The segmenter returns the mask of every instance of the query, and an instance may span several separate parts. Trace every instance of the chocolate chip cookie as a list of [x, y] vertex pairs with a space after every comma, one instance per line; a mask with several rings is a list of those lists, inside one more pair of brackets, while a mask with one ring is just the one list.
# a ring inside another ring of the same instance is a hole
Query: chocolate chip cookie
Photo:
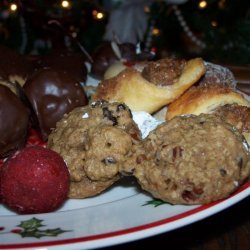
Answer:
[[71, 181], [69, 197], [74, 198], [83, 198], [96, 195], [106, 189], [119, 179], [119, 165], [123, 162], [131, 147], [139, 141], [141, 137], [140, 132], [135, 122], [133, 121], [130, 109], [125, 104], [116, 102], [110, 103], [103, 101], [94, 102], [87, 106], [77, 108], [65, 115], [63, 119], [58, 122], [56, 127], [49, 136], [48, 143], [48, 147], [57, 152], [63, 157], [69, 169]]

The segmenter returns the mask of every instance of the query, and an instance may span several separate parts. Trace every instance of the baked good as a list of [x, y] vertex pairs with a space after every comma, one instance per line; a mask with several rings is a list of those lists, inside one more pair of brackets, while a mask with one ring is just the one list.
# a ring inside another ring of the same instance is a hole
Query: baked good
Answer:
[[96, 181], [108, 181], [114, 178], [114, 177], [118, 178], [119, 166], [125, 159], [133, 144], [131, 139], [131, 135], [122, 129], [115, 127], [107, 125], [100, 125], [88, 131], [88, 140], [86, 144], [86, 148], [87, 148], [85, 156], [84, 169], [86, 174], [91, 180]]
[[197, 84], [202, 85], [209, 85], [214, 84], [226, 86], [231, 88], [234, 89], [236, 88], [237, 83], [233, 73], [226, 67], [224, 67], [224, 66], [205, 61], [205, 65], [206, 71], [204, 75], [199, 81]]
[[239, 130], [244, 136], [249, 144], [250, 146], [250, 107], [238, 105], [236, 104], [227, 104], [225, 105], [217, 108], [213, 113], [213, 114], [217, 115], [223, 120], [231, 124]]
[[117, 62], [116, 62], [112, 64], [108, 67], [104, 73], [103, 78], [104, 80], [109, 79], [116, 76], [117, 75], [125, 69], [128, 67], [123, 63], [124, 62], [119, 61]]
[[132, 145], [138, 142], [141, 136], [138, 128], [132, 118], [132, 114], [127, 106], [121, 103], [94, 102], [87, 106], [75, 108], [61, 120], [58, 122], [56, 127], [49, 136], [48, 143], [48, 147], [57, 152], [63, 157], [69, 169], [71, 182], [70, 187], [69, 197], [74, 198], [83, 198], [96, 195], [106, 189], [119, 179], [119, 166], [123, 161], [129, 152]]
[[64, 114], [69, 112], [75, 108], [75, 107], [87, 105], [88, 101], [84, 92], [79, 82], [77, 81], [64, 71], [51, 69], [41, 69], [28, 78], [23, 87], [24, 90], [32, 106], [37, 117], [38, 123], [38, 128], [41, 133], [43, 141], [46, 141], [52, 129], [56, 127], [56, 122], [62, 118]]
[[0, 147], [0, 159], [9, 155], [13, 152], [23, 147], [26, 141], [27, 133], [29, 126], [29, 118], [30, 114], [29, 110], [15, 94], [7, 87], [3, 85], [0, 85], [0, 132], [1, 136]]
[[[160, 78], [164, 81], [157, 80], [157, 82], [150, 82], [148, 79], [153, 79], [152, 75], [156, 73], [152, 70], [151, 64], [147, 64], [150, 70], [147, 71], [147, 65], [144, 69], [142, 73], [131, 67], [124, 70], [113, 78], [102, 81], [97, 88], [95, 93], [92, 97], [92, 100], [102, 100], [124, 102], [133, 111], [145, 111], [149, 113], [153, 113], [177, 98], [187, 89], [197, 81], [198, 81], [205, 71], [203, 60], [199, 58], [195, 58], [179, 65], [179, 64], [171, 62], [176, 60], [174, 59], [170, 60], [166, 59], [159, 62], [160, 66], [164, 64], [165, 74]], [[172, 67], [173, 63], [176, 67]], [[165, 79], [168, 79], [166, 84]], [[147, 78], [145, 78], [145, 74]], [[167, 76], [171, 75], [171, 77]]]
[[184, 94], [169, 105], [166, 114], [166, 120], [169, 120], [176, 116], [180, 115], [189, 114], [193, 114], [197, 115], [203, 113], [210, 113], [214, 111], [217, 107], [223, 106], [227, 104], [236, 104], [244, 106], [250, 106], [250, 102], [244, 98], [244, 96], [228, 87], [222, 85], [218, 85], [212, 84], [213, 85], [193, 86], [184, 93]]
[[125, 170], [127, 165], [133, 170], [133, 174], [137, 179], [142, 188], [150, 193], [155, 197], [173, 204], [203, 204], [218, 200], [226, 197], [234, 191], [247, 179], [250, 174], [250, 160], [248, 146], [239, 131], [229, 124], [224, 122], [218, 117], [207, 114], [203, 114], [198, 116], [193, 115], [176, 117], [168, 122], [164, 122], [149, 134], [145, 140], [133, 147], [133, 154], [125, 163]]

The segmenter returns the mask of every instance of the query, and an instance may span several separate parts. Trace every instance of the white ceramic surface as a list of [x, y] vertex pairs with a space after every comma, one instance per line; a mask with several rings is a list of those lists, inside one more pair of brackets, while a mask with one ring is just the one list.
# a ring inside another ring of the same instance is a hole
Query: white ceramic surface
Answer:
[[16, 215], [5, 208], [0, 206], [0, 249], [82, 249], [88, 249], [104, 247], [132, 241], [161, 233], [170, 231], [200, 220], [227, 208], [249, 196], [250, 192], [250, 182], [246, 183], [235, 193], [225, 200], [218, 201], [211, 204], [199, 206], [188, 206], [163, 204], [155, 207], [153, 204], [146, 205], [148, 201], [153, 201], [152, 197], [140, 191], [135, 184], [133, 179], [128, 179], [122, 181], [104, 193], [96, 197], [82, 200], [69, 200], [59, 211], [45, 214], [25, 215]]

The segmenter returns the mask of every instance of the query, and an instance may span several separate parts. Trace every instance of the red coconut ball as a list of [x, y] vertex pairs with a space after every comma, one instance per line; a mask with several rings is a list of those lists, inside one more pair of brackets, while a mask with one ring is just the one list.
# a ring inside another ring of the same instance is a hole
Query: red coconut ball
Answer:
[[63, 203], [66, 200], [69, 189], [70, 178], [68, 169], [62, 157], [57, 153], [49, 149], [38, 146], [30, 146], [18, 151], [5, 162], [1, 169], [0, 182], [0, 194], [2, 203], [6, 205], [9, 208], [20, 214], [45, 213], [53, 211], [59, 208]]

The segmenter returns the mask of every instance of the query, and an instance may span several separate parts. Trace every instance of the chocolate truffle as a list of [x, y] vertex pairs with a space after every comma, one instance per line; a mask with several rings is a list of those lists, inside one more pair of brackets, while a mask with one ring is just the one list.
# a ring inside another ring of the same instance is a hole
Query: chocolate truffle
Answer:
[[13, 82], [17, 82], [22, 86], [27, 78], [32, 72], [33, 70], [33, 66], [31, 62], [29, 62], [25, 56], [20, 54], [16, 51], [10, 48], [0, 45], [0, 50], [1, 58], [0, 63], [1, 73], [0, 71], [1, 77], [3, 72], [4, 72], [4, 77], [1, 78], [7, 78], [9, 81]]
[[40, 57], [35, 66], [39, 69], [44, 68], [50, 68], [56, 70], [61, 70], [65, 72], [70, 74], [75, 80], [81, 83], [85, 83], [86, 82], [87, 74], [87, 69], [85, 63], [85, 56], [81, 54], [74, 53], [69, 51], [55, 50], [56, 51], [52, 51], [49, 55], [47, 55]]
[[24, 146], [26, 139], [27, 133], [29, 126], [29, 110], [15, 94], [7, 87], [3, 85], [0, 85], [0, 133], [1, 137], [0, 144], [0, 158], [5, 157], [14, 151]]
[[78, 81], [77, 81], [64, 71], [57, 70], [51, 69], [41, 69], [33, 74], [26, 82], [23, 87], [26, 94], [37, 116], [39, 127], [43, 140], [46, 141], [52, 129], [56, 127], [56, 122], [60, 120], [64, 115], [72, 110], [76, 107], [86, 105], [88, 101], [85, 94], [83, 89]]
[[[111, 42], [104, 42], [99, 46], [97, 47], [92, 56], [94, 62], [91, 68], [91, 75], [96, 78], [98, 79], [102, 79], [104, 75], [104, 73], [110, 65], [114, 63], [119, 61], [121, 58], [120, 59], [116, 53], [115, 53], [114, 49], [111, 44], [113, 43]], [[122, 58], [126, 60], [133, 61], [135, 60], [136, 54], [136, 49], [135, 45], [129, 43], [125, 43], [123, 44], [117, 44], [118, 47]]]
[[125, 62], [133, 62], [147, 60], [151, 60], [154, 58], [154, 54], [148, 51], [143, 50], [141, 51], [137, 51], [137, 46], [131, 43], [123, 43], [119, 44], [114, 42], [106, 41], [105, 40], [102, 44], [97, 47], [92, 56], [94, 62], [93, 63], [91, 69], [91, 75], [96, 78], [99, 79], [103, 79], [105, 73], [109, 66], [115, 63], [120, 61]]

